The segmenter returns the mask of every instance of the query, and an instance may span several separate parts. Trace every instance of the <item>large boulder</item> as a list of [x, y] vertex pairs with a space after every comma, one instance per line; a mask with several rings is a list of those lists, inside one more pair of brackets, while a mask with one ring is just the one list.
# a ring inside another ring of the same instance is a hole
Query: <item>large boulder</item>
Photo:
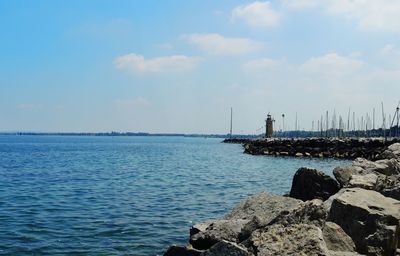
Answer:
[[274, 219], [269, 223], [270, 225], [275, 224], [280, 224], [284, 226], [288, 226], [294, 224], [309, 224], [314, 225], [319, 227], [323, 227], [327, 217], [327, 213], [323, 205], [322, 201], [318, 199], [307, 201], [301, 204], [295, 208], [291, 210], [282, 212]]
[[254, 230], [266, 225], [283, 211], [288, 211], [296, 207], [302, 203], [302, 201], [292, 198], [274, 195], [266, 192], [261, 192], [242, 201], [229, 213], [221, 219], [209, 221], [194, 225], [190, 231], [190, 242], [194, 248], [203, 250], [208, 249], [215, 244], [223, 240], [238, 243], [249, 236]]
[[281, 212], [297, 207], [302, 201], [293, 198], [275, 195], [267, 192], [261, 192], [246, 199], [242, 201], [233, 208], [231, 212], [224, 216], [224, 219], [247, 219], [249, 220], [256, 216], [266, 223], [270, 222], [274, 218]]
[[266, 227], [255, 231], [251, 236], [247, 242], [250, 247], [254, 249], [254, 254], [258, 256], [281, 255], [330, 255], [322, 234], [321, 229], [313, 225], [303, 224], [295, 224], [287, 226], [279, 225], [280, 224]]
[[333, 171], [333, 174], [337, 181], [340, 183], [341, 187], [346, 187], [348, 184], [352, 175], [359, 175], [364, 173], [365, 171], [364, 169], [358, 166], [338, 166], [340, 167], [336, 167]]
[[352, 175], [349, 181], [348, 186], [349, 187], [356, 187], [373, 190], [375, 189], [377, 183], [378, 177], [377, 175], [373, 173], [368, 173], [370, 174], [360, 175]]
[[375, 191], [358, 188], [345, 188], [326, 202], [330, 203], [328, 220], [337, 223], [351, 237], [355, 244], [357, 252], [370, 255], [395, 255], [399, 243], [400, 223], [400, 201], [386, 197]]
[[325, 223], [322, 229], [324, 241], [325, 241], [328, 249], [332, 251], [341, 252], [354, 252], [355, 250], [355, 245], [352, 239], [345, 232], [340, 226], [335, 223], [329, 221]]
[[362, 158], [356, 158], [353, 162], [352, 166], [356, 166], [361, 168], [368, 172], [372, 172], [385, 173], [386, 171], [389, 167], [383, 162], [380, 163], [372, 161]]
[[353, 162], [353, 166], [362, 168], [366, 173], [374, 172], [385, 175], [395, 175], [400, 174], [400, 158], [391, 158], [374, 161], [372, 161], [362, 158], [356, 158]]
[[379, 175], [377, 181], [376, 187], [375, 190], [388, 197], [394, 198], [395, 199], [400, 200], [400, 175], [385, 176], [381, 175]]
[[227, 241], [220, 241], [214, 245], [208, 250], [201, 254], [201, 256], [221, 256], [225, 255], [226, 256], [251, 256], [252, 254], [248, 252], [246, 248], [234, 243]]
[[395, 143], [391, 145], [378, 157], [382, 159], [400, 158], [400, 143]]
[[193, 225], [190, 229], [190, 236], [194, 235], [200, 232], [203, 232], [215, 221], [211, 220], [207, 220], [207, 221]]
[[209, 221], [205, 224], [208, 224], [207, 228], [196, 233], [190, 236], [190, 240], [189, 241], [192, 246], [197, 249], [203, 250], [208, 249], [215, 244], [219, 242], [224, 240], [232, 242], [238, 242], [239, 235], [243, 227], [249, 220], [237, 219], [232, 219], [230, 220], [221, 220]]
[[378, 172], [385, 175], [395, 175], [400, 174], [400, 158], [393, 158], [389, 159], [385, 159], [376, 161], [377, 164], [381, 165], [387, 167], [376, 171]]
[[339, 189], [339, 183], [335, 180], [322, 172], [315, 169], [311, 169], [302, 167], [294, 175], [291, 189], [290, 193], [290, 197], [296, 198], [305, 201], [307, 200], [318, 199], [326, 200], [332, 195], [336, 193]]

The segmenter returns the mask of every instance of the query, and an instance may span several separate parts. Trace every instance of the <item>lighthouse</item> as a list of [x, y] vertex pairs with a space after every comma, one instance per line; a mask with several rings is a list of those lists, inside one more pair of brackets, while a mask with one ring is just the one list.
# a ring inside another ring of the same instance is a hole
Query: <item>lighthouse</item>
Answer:
[[273, 121], [275, 120], [273, 120], [271, 115], [269, 114], [267, 115], [266, 124], [266, 130], [265, 137], [270, 138], [272, 138], [273, 134]]

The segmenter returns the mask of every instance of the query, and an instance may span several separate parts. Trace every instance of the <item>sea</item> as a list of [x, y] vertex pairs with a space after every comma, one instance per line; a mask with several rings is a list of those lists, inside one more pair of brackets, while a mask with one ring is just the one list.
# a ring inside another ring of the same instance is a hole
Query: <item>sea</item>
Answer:
[[262, 190], [281, 195], [289, 192], [293, 176], [298, 168], [305, 166], [319, 169], [330, 175], [335, 166], [349, 164], [344, 160], [256, 156], [245, 154], [241, 145], [221, 143], [222, 139], [209, 138], [137, 136], [23, 136], [5, 135], [0, 137], [0, 255], [133, 255], [137, 256], [160, 255], [172, 244], [187, 245], [190, 225], [224, 215], [241, 200]]

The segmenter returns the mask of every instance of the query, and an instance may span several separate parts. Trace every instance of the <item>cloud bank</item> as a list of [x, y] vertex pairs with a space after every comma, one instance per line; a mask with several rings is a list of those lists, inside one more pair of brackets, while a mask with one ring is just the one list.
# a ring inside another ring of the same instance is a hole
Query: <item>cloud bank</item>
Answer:
[[231, 15], [234, 20], [242, 20], [251, 26], [258, 27], [274, 27], [278, 25], [281, 20], [281, 13], [273, 9], [270, 2], [261, 2], [257, 1], [247, 5], [242, 5], [238, 6], [232, 10]]
[[226, 37], [215, 33], [210, 34], [194, 34], [183, 36], [188, 42], [199, 47], [203, 51], [209, 54], [214, 55], [239, 55], [251, 53], [256, 51], [262, 48], [262, 44], [256, 41], [247, 38], [235, 37]]
[[116, 68], [129, 71], [141, 73], [147, 73], [170, 72], [185, 72], [194, 69], [197, 64], [202, 60], [198, 57], [193, 57], [182, 55], [176, 55], [159, 57], [150, 59], [146, 59], [141, 55], [133, 53], [117, 57], [114, 61]]

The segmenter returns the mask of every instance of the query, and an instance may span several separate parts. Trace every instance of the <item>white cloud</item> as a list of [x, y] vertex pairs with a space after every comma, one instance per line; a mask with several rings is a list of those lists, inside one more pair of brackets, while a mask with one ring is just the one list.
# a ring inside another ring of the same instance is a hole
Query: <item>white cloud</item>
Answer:
[[245, 72], [249, 72], [268, 71], [272, 71], [283, 66], [285, 62], [284, 60], [276, 60], [267, 58], [263, 58], [261, 59], [253, 60], [245, 62], [242, 66], [242, 68]]
[[198, 57], [193, 57], [182, 55], [178, 55], [159, 57], [145, 60], [144, 56], [133, 53], [117, 57], [114, 62], [116, 67], [119, 69], [137, 72], [143, 73], [150, 72], [183, 72], [192, 70], [198, 63], [202, 59]]
[[310, 74], [332, 75], [335, 76], [342, 76], [354, 73], [362, 68], [364, 64], [362, 61], [356, 59], [344, 57], [339, 55], [335, 53], [330, 53], [323, 56], [315, 57], [311, 58], [302, 64], [299, 69], [302, 72]]
[[324, 76], [340, 77], [359, 72], [366, 64], [363, 62], [355, 58], [341, 56], [336, 53], [329, 53], [324, 55], [310, 58], [299, 65], [292, 65], [284, 60], [282, 59], [274, 59], [266, 58], [253, 60], [243, 63], [242, 70], [246, 72], [252, 72], [262, 74], [266, 74], [271, 71], [277, 74], [279, 71], [283, 71], [287, 73], [294, 73], [290, 75], [293, 75], [305, 77]]
[[396, 0], [327, 0], [323, 1], [319, 0], [281, 0], [284, 6], [296, 9], [301, 9], [317, 7], [330, 14], [337, 15], [341, 15], [351, 20], [354, 20], [357, 24], [358, 28], [368, 31], [381, 31], [400, 32], [400, 1]]
[[282, 0], [283, 3], [285, 7], [296, 9], [302, 9], [316, 7], [320, 2], [320, 0]]
[[244, 21], [251, 26], [258, 27], [273, 27], [279, 24], [281, 18], [281, 14], [277, 11], [273, 9], [270, 2], [261, 2], [257, 1], [250, 4], [246, 5], [237, 6], [237, 7], [233, 9], [231, 14], [233, 19], [240, 19]]
[[258, 42], [245, 38], [225, 37], [219, 34], [194, 34], [187, 36], [183, 36], [187, 41], [197, 46], [204, 51], [210, 54], [217, 55], [238, 55], [250, 53], [256, 51], [262, 47], [262, 44]]
[[400, 49], [394, 45], [390, 44], [386, 44], [380, 51], [380, 53], [384, 56], [393, 57], [400, 56]]
[[396, 0], [378, 0], [380, 1], [372, 0], [328, 0], [327, 5], [328, 11], [335, 14], [343, 14], [350, 18], [356, 19], [358, 21], [358, 25], [361, 29], [366, 30], [393, 31], [400, 32], [400, 1]]

